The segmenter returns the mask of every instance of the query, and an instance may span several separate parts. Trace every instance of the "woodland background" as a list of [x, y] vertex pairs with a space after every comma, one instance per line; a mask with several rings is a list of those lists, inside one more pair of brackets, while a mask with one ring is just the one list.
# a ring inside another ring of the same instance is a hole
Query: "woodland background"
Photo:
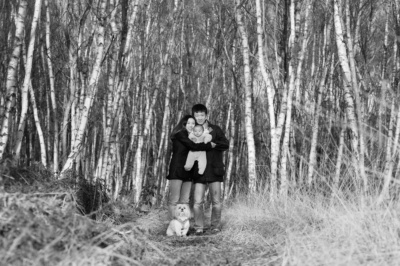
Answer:
[[[200, 264], [215, 263], [237, 265], [243, 258], [256, 264], [324, 265], [329, 263], [391, 265], [400, 259], [398, 236], [400, 229], [399, 208], [397, 204], [400, 166], [398, 145], [400, 129], [399, 83], [400, 75], [400, 0], [177, 0], [173, 1], [157, 0], [0, 0], [0, 156], [0, 234], [3, 238], [0, 259], [12, 265], [58, 263], [132, 265], [183, 264], [194, 261]], [[209, 120], [222, 127], [230, 142], [229, 150], [225, 152], [224, 229], [218, 237], [177, 240], [165, 239], [164, 234], [165, 211], [154, 207], [163, 205], [168, 189], [166, 177], [171, 153], [170, 131], [194, 103], [204, 103], [209, 109]], [[172, 249], [183, 249], [188, 257], [176, 256]], [[86, 216], [76, 216], [76, 207]]]
[[1, 1], [1, 76], [1, 125], [0, 156], [5, 164], [27, 166], [39, 162], [61, 179], [73, 174], [100, 183], [111, 198], [116, 199], [123, 193], [130, 193], [138, 203], [146, 190], [159, 202], [167, 189], [165, 177], [171, 152], [170, 131], [182, 115], [190, 112], [191, 104], [201, 102], [210, 109], [209, 120], [221, 126], [231, 142], [225, 157], [226, 169], [225, 196], [242, 190], [265, 191], [273, 198], [299, 187], [317, 187], [329, 194], [339, 189], [368, 191], [372, 187], [380, 187], [379, 201], [384, 200], [392, 187], [396, 187], [399, 169], [398, 145], [400, 126], [400, 111], [398, 103], [399, 65], [399, 0], [322, 1], [138, 1], [117, 0], [99, 1]]
[[116, 199], [123, 193], [130, 193], [138, 203], [143, 189], [151, 192], [159, 203], [167, 188], [165, 178], [171, 151], [170, 131], [183, 114], [189, 113], [193, 103], [204, 103], [210, 110], [209, 119], [223, 128], [230, 141], [230, 148], [225, 157], [226, 171], [225, 198], [231, 193], [248, 189], [265, 191], [273, 198], [299, 187], [319, 187], [329, 194], [339, 188], [368, 192], [371, 187], [380, 187], [380, 202], [388, 196], [390, 188], [400, 182], [395, 178], [400, 169], [398, 150], [400, 115], [398, 102], [399, 66], [399, 0], [318, 1], [149, 1], [110, 0], [106, 1], [3, 1], [1, 5], [0, 35], [2, 40], [0, 57], [1, 107], [0, 158], [15, 166], [27, 166], [39, 162], [61, 179], [68, 177], [71, 173], [102, 184], [111, 198]]

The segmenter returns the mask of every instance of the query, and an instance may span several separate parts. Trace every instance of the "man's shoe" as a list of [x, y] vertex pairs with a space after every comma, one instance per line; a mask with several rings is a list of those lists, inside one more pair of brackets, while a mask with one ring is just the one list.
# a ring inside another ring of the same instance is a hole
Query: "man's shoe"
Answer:
[[202, 229], [197, 229], [195, 233], [195, 235], [200, 236], [198, 235], [203, 235], [203, 233], [204, 233]]
[[213, 234], [216, 234], [222, 231], [218, 228], [214, 228], [212, 229], [211, 230], [212, 235]]

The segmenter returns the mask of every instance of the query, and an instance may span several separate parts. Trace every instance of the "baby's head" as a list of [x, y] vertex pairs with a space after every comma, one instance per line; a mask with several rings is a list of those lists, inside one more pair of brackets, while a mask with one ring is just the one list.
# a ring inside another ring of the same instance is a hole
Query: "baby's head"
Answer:
[[200, 137], [203, 134], [204, 130], [203, 126], [201, 125], [196, 125], [193, 129], [193, 133], [196, 137]]

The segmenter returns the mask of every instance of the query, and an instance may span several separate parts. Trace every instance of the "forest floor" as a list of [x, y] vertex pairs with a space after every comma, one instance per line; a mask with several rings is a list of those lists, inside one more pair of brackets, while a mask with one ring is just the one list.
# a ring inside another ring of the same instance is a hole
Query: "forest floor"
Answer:
[[[200, 236], [195, 235], [191, 230], [186, 237], [173, 236], [173, 237], [166, 236], [166, 229], [168, 225], [166, 210], [158, 210], [140, 218], [134, 223], [148, 233], [148, 239], [153, 242], [156, 248], [152, 248], [147, 257], [151, 259], [144, 264], [151, 265], [159, 265], [163, 264], [176, 265], [282, 265], [282, 259], [279, 255], [275, 245], [266, 238], [263, 232], [255, 232], [249, 228], [242, 228], [242, 230], [248, 230], [248, 236], [241, 236], [233, 231], [229, 220], [233, 217], [228, 217], [224, 211], [223, 216], [223, 226], [221, 232], [217, 233], [206, 232]], [[273, 225], [269, 226], [266, 220], [263, 226], [266, 228], [273, 229]], [[206, 221], [210, 219], [210, 210], [206, 210]], [[257, 241], [249, 241], [252, 237], [257, 238]], [[274, 234], [271, 230], [268, 234]], [[253, 226], [249, 223], [248, 227]]]
[[[376, 206], [372, 197], [361, 204], [358, 196], [336, 196], [332, 198], [301, 193], [294, 194], [285, 200], [269, 201], [267, 195], [250, 195], [239, 197], [225, 203], [222, 216], [222, 231], [216, 234], [190, 235], [186, 237], [167, 237], [165, 233], [168, 225], [166, 208], [154, 208], [144, 212], [138, 210], [126, 199], [116, 202], [103, 203], [103, 208], [88, 215], [81, 215], [85, 206], [79, 198], [93, 199], [93, 191], [79, 189], [74, 185], [59, 183], [39, 178], [41, 172], [35, 171], [37, 177], [33, 178], [20, 173], [19, 183], [14, 177], [14, 185], [0, 186], [0, 265], [215, 265], [397, 265], [400, 260], [400, 207], [398, 202], [388, 202], [383, 205]], [[91, 205], [100, 203], [92, 200]]]

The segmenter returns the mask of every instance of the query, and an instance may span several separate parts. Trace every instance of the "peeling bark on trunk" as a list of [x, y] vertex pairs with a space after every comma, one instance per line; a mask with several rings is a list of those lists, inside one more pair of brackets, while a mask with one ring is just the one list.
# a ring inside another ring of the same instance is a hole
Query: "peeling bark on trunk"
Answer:
[[27, 6], [27, 0], [21, 0], [19, 6], [18, 10], [18, 14], [15, 21], [15, 38], [13, 46], [12, 54], [7, 68], [6, 95], [5, 108], [4, 112], [4, 116], [2, 120], [0, 135], [0, 160], [3, 158], [4, 152], [6, 148], [8, 141], [10, 130], [9, 126], [12, 121], [12, 109], [14, 108], [15, 104], [17, 88], [17, 70], [22, 48], [22, 44], [24, 40], [24, 21], [26, 16]]
[[[250, 70], [249, 47], [247, 33], [244, 27], [242, 17], [241, 11], [238, 7], [236, 10], [236, 17], [239, 31], [241, 36], [242, 42], [243, 64], [244, 69], [245, 89], [245, 97], [244, 101], [245, 109], [245, 127], [246, 137], [248, 152], [247, 156], [248, 170], [248, 175], [249, 191], [253, 193], [257, 188], [256, 160], [254, 136], [252, 121], [252, 115], [253, 111], [252, 102], [252, 98], [251, 75]], [[239, 5], [241, 1], [237, 1], [237, 5]]]
[[350, 23], [350, 19], [349, 0], [347, 0], [345, 8], [346, 18], [346, 36], [348, 56], [351, 74], [351, 79], [354, 95], [356, 106], [355, 110], [357, 114], [358, 129], [359, 149], [358, 167], [361, 177], [363, 181], [363, 189], [366, 193], [368, 186], [368, 181], [365, 172], [365, 165], [364, 160], [365, 152], [364, 137], [363, 114], [361, 106], [359, 87], [357, 79], [356, 70], [356, 65], [354, 52], [354, 48], [351, 30]]
[[276, 134], [276, 124], [274, 106], [274, 94], [272, 89], [271, 82], [269, 75], [266, 70], [263, 47], [264, 47], [263, 34], [262, 22], [261, 7], [260, 0], [256, 0], [257, 31], [258, 57], [259, 63], [259, 67], [264, 81], [267, 94], [268, 113], [269, 117], [271, 132], [271, 160], [270, 167], [271, 171], [270, 182], [270, 193], [271, 197], [274, 197], [276, 188], [277, 181], [277, 159], [279, 155], [279, 146], [277, 150], [276, 146], [280, 144], [279, 143], [280, 136]]
[[86, 128], [91, 108], [98, 89], [97, 82], [101, 71], [100, 67], [102, 62], [104, 51], [104, 39], [106, 23], [106, 14], [105, 16], [106, 1], [101, 0], [99, 4], [99, 12], [97, 32], [97, 45], [95, 62], [91, 73], [87, 91], [83, 104], [84, 107], [82, 111], [79, 127], [74, 139], [72, 148], [67, 160], [64, 165], [60, 174], [60, 179], [67, 178], [66, 171], [71, 169], [75, 160], [79, 154], [82, 148], [84, 135]]
[[31, 80], [31, 75], [33, 59], [33, 54], [35, 45], [36, 35], [36, 31], [40, 17], [42, 0], [36, 0], [35, 3], [34, 13], [33, 17], [28, 49], [27, 50], [25, 69], [25, 75], [21, 93], [21, 110], [18, 128], [17, 136], [17, 140], [15, 144], [13, 152], [16, 160], [19, 160], [26, 121], [26, 115], [28, 108], [28, 93]]
[[58, 174], [59, 168], [59, 134], [57, 114], [58, 114], [57, 109], [56, 97], [55, 92], [55, 81], [53, 68], [51, 48], [50, 23], [51, 23], [50, 19], [50, 15], [49, 6], [48, 0], [45, 0], [46, 14], [46, 23], [45, 27], [46, 31], [46, 46], [47, 64], [49, 73], [50, 93], [51, 105], [53, 113], [54, 119], [54, 123], [53, 127], [54, 133], [53, 132], [54, 137], [53, 150], [53, 172]]
[[[339, 12], [340, 7], [339, 6], [338, 0], [334, 0], [334, 19], [336, 43], [338, 52], [339, 59], [341, 67], [343, 73], [344, 83], [343, 81], [345, 94], [344, 97], [346, 104], [346, 110], [347, 120], [351, 129], [352, 135], [351, 141], [352, 145], [353, 159], [353, 163], [356, 167], [355, 172], [356, 176], [359, 176], [360, 156], [358, 144], [359, 144], [359, 138], [356, 115], [355, 114], [355, 107], [353, 95], [355, 92], [352, 87], [352, 80], [350, 66], [343, 35], [342, 27], [343, 27], [341, 19]], [[363, 180], [363, 190], [365, 191], [367, 183], [367, 180]]]
[[308, 40], [308, 34], [309, 12], [311, 8], [312, 0], [307, 0], [304, 19], [305, 19], [305, 25], [304, 23], [302, 42], [298, 57], [298, 63], [296, 73], [294, 73], [294, 40], [295, 36], [294, 13], [294, 2], [291, 2], [290, 12], [291, 22], [291, 32], [288, 50], [290, 51], [291, 55], [291, 59], [289, 63], [289, 83], [286, 118], [285, 127], [284, 137], [282, 145], [282, 151], [280, 168], [281, 178], [280, 195], [286, 197], [288, 192], [287, 175], [287, 161], [289, 154], [289, 140], [291, 128], [292, 108], [292, 102], [293, 94], [300, 85], [300, 77], [302, 70], [302, 65], [304, 58], [305, 53]]

